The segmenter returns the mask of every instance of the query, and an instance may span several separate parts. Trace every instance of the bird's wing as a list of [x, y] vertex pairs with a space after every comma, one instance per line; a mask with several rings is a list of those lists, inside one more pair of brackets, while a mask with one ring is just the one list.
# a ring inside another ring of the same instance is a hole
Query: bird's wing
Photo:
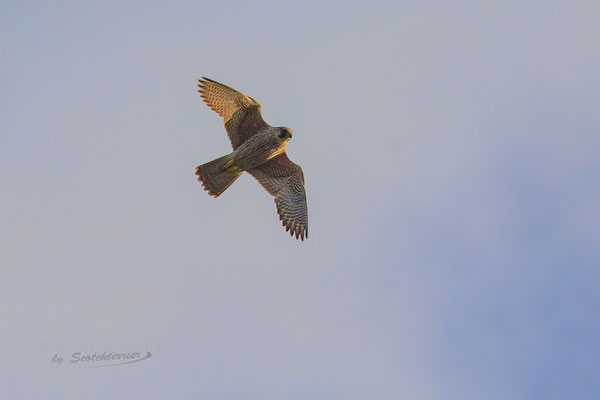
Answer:
[[269, 126], [262, 118], [260, 103], [252, 98], [225, 85], [207, 78], [203, 76], [198, 85], [200, 94], [205, 103], [222, 117], [231, 143], [234, 149], [259, 131]]
[[248, 171], [275, 199], [274, 199], [280, 219], [290, 234], [301, 238], [308, 237], [308, 215], [303, 173], [301, 167], [291, 162], [286, 153], [282, 153], [268, 161], [264, 164]]

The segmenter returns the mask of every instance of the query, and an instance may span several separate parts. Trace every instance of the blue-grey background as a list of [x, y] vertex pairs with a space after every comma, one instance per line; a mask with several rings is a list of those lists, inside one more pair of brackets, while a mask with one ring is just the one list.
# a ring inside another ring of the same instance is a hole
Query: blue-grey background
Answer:
[[[0, 308], [1, 314], [0, 399], [127, 399], [596, 399], [600, 397], [599, 363], [600, 161], [600, 8], [595, 1], [321, 2], [52, 2], [4, 1], [0, 7], [0, 244]], [[287, 154], [304, 168], [311, 224], [308, 242], [292, 240], [278, 222], [272, 199], [248, 174], [216, 200], [209, 197], [195, 179], [194, 167], [231, 150], [220, 118], [203, 104], [196, 91], [196, 80], [203, 75], [223, 82], [260, 100], [267, 123], [290, 126], [295, 133]], [[93, 370], [70, 364], [70, 353], [149, 350], [153, 357], [135, 364]], [[60, 367], [50, 362], [56, 353], [66, 358]]]

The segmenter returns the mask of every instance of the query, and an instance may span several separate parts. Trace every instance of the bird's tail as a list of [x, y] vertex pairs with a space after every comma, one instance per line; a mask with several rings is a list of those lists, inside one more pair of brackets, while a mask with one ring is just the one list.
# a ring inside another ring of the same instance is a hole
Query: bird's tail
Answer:
[[224, 168], [227, 163], [232, 159], [230, 154], [201, 165], [196, 168], [196, 175], [206, 191], [213, 197], [217, 197], [222, 193], [241, 175], [242, 171], [237, 170], [233, 171], [226, 171]]

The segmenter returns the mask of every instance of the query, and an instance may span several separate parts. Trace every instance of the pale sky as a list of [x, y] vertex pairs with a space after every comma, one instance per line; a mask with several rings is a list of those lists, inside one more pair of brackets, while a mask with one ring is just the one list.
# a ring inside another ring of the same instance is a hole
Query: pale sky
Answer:
[[[600, 110], [600, 6], [595, 1], [409, 2], [138, 2], [14, 2], [0, 4], [0, 244], [0, 314], [1, 318], [0, 399], [474, 399], [600, 399], [598, 378], [600, 290]], [[246, 173], [218, 199], [211, 199], [196, 180], [194, 167], [231, 151], [221, 119], [201, 101], [195, 84], [204, 75], [242, 91], [261, 102], [266, 122], [295, 130], [287, 155], [304, 169], [309, 213], [309, 240], [293, 240], [280, 224], [271, 196]], [[145, 361], [104, 368], [86, 368], [70, 362], [73, 352], [96, 353], [147, 350], [153, 355]], [[60, 366], [51, 362], [55, 354], [66, 359]]]

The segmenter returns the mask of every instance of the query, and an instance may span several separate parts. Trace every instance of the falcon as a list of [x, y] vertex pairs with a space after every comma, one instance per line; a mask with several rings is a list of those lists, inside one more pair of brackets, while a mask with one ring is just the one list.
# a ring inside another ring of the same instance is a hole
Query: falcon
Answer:
[[220, 195], [245, 171], [254, 177], [274, 199], [279, 217], [287, 231], [298, 239], [308, 238], [308, 217], [304, 178], [301, 167], [290, 160], [286, 153], [287, 144], [292, 137], [293, 131], [286, 127], [273, 127], [266, 123], [262, 116], [260, 103], [251, 97], [213, 80], [203, 77], [198, 84], [200, 94], [204, 102], [222, 118], [233, 149], [231, 153], [197, 167], [196, 174], [208, 194], [216, 198]]

